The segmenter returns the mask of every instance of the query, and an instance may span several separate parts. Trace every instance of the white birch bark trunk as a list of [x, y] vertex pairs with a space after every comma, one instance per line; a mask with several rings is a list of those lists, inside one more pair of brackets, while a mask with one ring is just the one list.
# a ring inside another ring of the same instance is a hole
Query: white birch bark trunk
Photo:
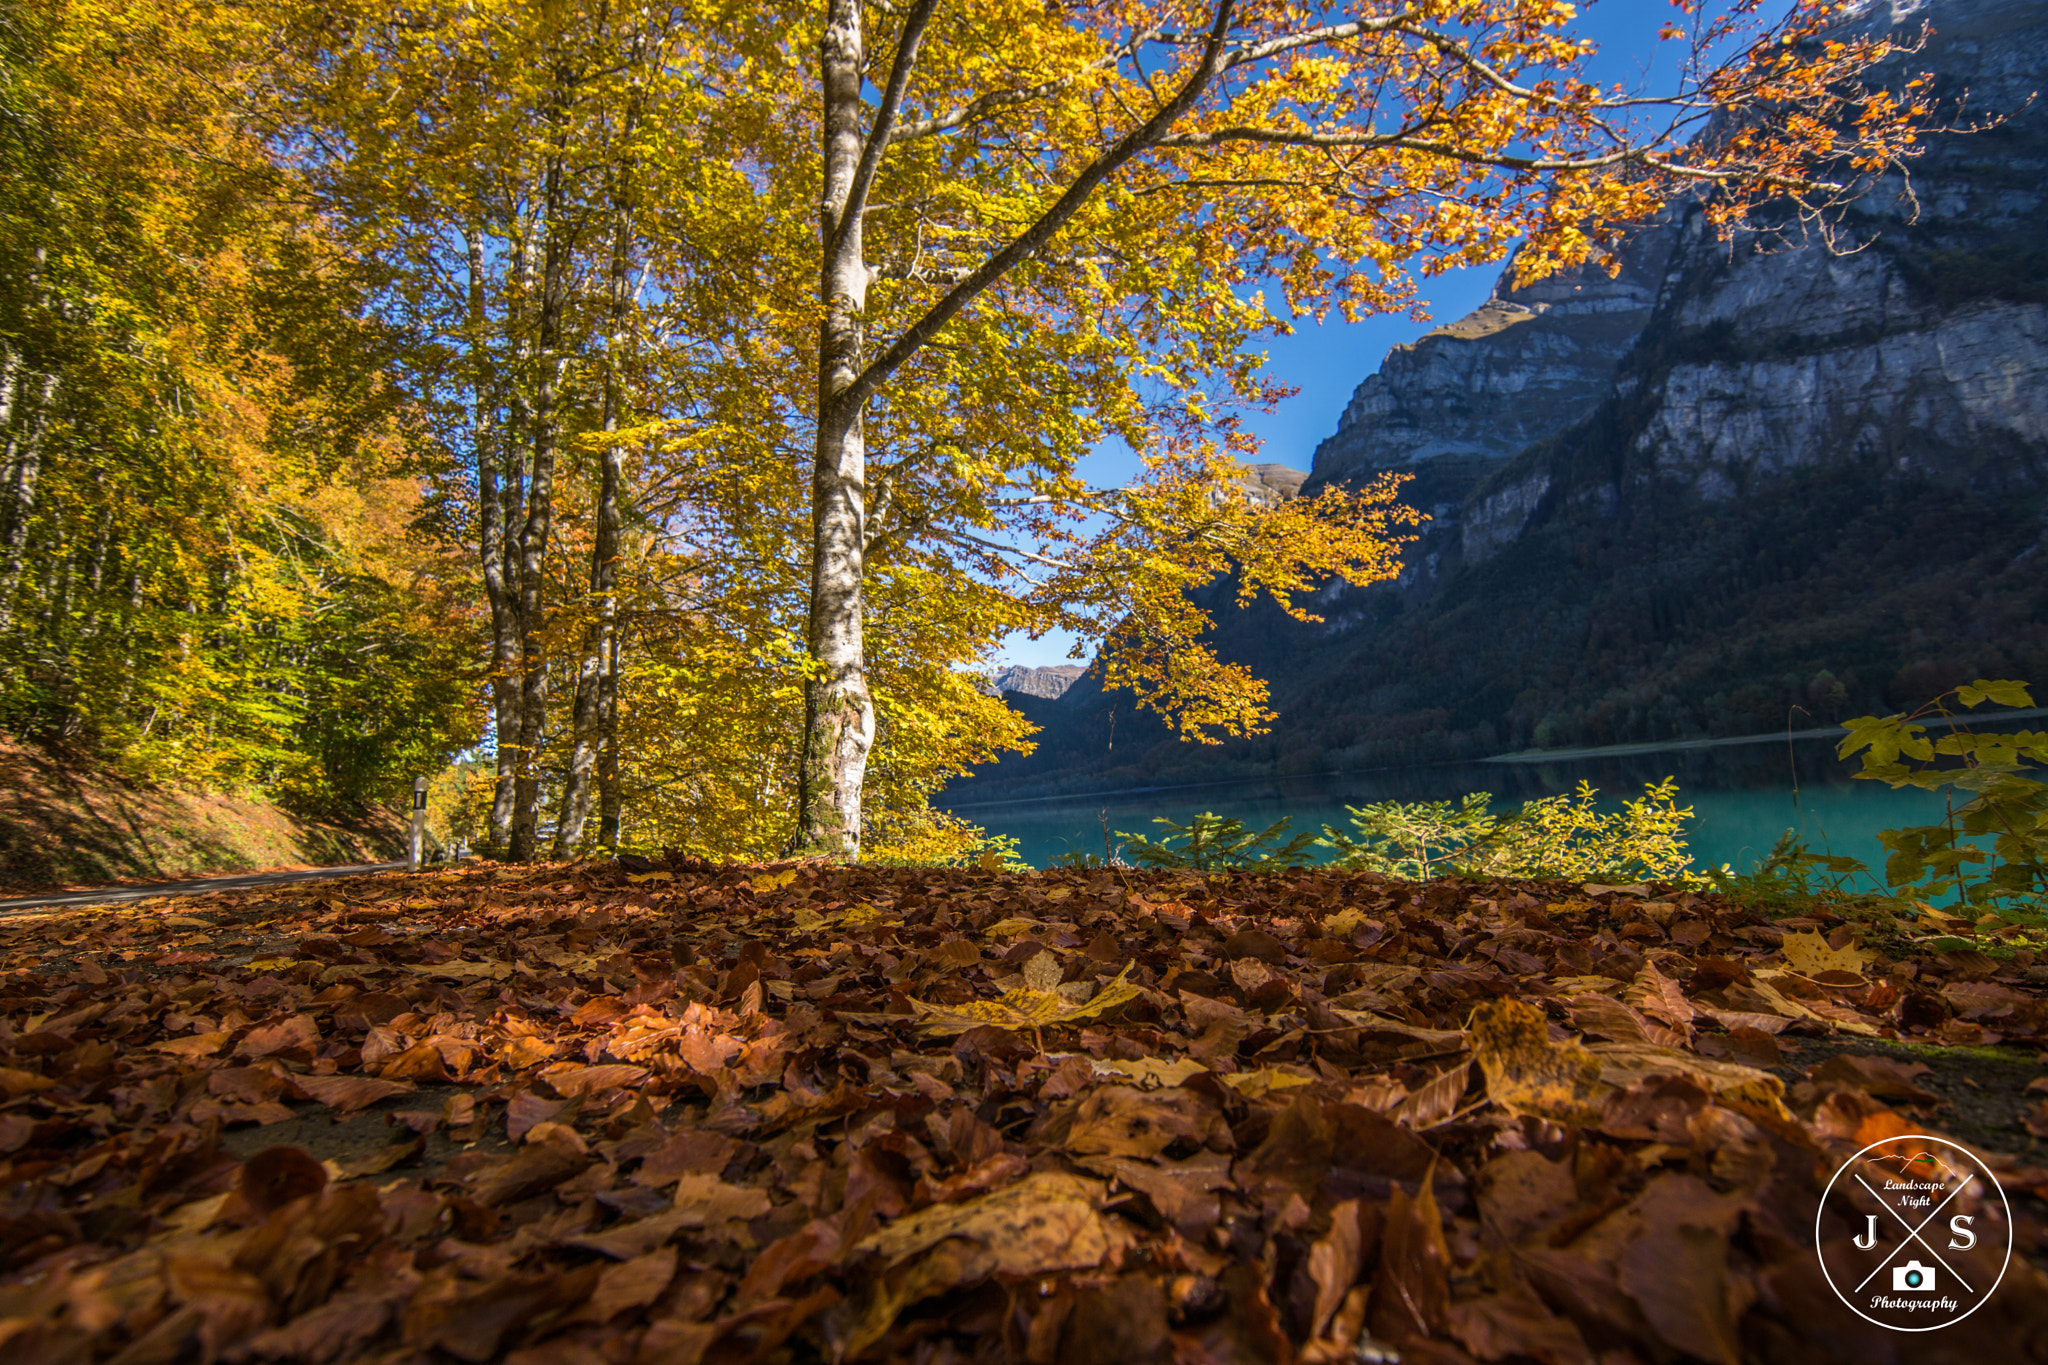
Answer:
[[860, 206], [850, 201], [863, 150], [863, 0], [831, 0], [820, 52], [823, 111], [823, 190], [820, 209], [822, 322], [816, 443], [812, 487], [812, 570], [807, 643], [814, 671], [806, 686], [806, 714], [799, 789], [799, 839], [809, 849], [857, 858], [861, 833], [862, 786], [877, 720], [865, 673], [863, 629], [866, 458], [862, 401], [847, 397], [864, 366], [868, 270], [864, 260]]
[[488, 834], [489, 846], [502, 850], [509, 843], [512, 803], [513, 755], [504, 741], [516, 724], [512, 678], [517, 661], [516, 607], [507, 586], [502, 452], [489, 373], [487, 288], [481, 225], [472, 224], [467, 233], [468, 307], [467, 334], [472, 391], [472, 442], [478, 482], [479, 560], [491, 623], [490, 688], [497, 736], [496, 787]]
[[[592, 806], [600, 754], [605, 741], [606, 678], [616, 654], [613, 637], [616, 626], [616, 576], [621, 527], [622, 451], [608, 440], [602, 451], [589, 589], [598, 614], [586, 630], [573, 707], [573, 737], [554, 849], [555, 857], [565, 857], [580, 843]], [[610, 334], [607, 340], [601, 425], [607, 438], [617, 433], [624, 401], [618, 358], [624, 346], [629, 276], [629, 224], [621, 207], [615, 227], [608, 282]]]
[[517, 768], [510, 854], [515, 861], [530, 861], [538, 855], [541, 782], [540, 756], [545, 737], [550, 676], [544, 633], [545, 556], [552, 527], [552, 489], [560, 429], [558, 397], [562, 366], [561, 335], [569, 259], [567, 232], [561, 220], [564, 174], [559, 159], [552, 159], [545, 173], [541, 292], [535, 350], [539, 364], [532, 408], [532, 454], [526, 493], [527, 516], [519, 538], [520, 670]]

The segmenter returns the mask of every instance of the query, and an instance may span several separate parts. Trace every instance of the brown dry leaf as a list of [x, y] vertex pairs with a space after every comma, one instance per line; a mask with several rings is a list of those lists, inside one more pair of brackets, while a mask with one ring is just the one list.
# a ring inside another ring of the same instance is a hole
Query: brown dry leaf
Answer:
[[1569, 1008], [1573, 1027], [1586, 1033], [1620, 1042], [1643, 1043], [1666, 1047], [1683, 1046], [1685, 1035], [1653, 1023], [1640, 1013], [1619, 1001], [1605, 995], [1589, 994], [1572, 997]]
[[1915, 1077], [1932, 1074], [1933, 1069], [1925, 1063], [1908, 1063], [1884, 1056], [1840, 1053], [1807, 1070], [1808, 1078], [1816, 1083], [1839, 1082], [1855, 1086], [1876, 1097], [1905, 1100], [1914, 1103], [1935, 1103], [1940, 1098], [1915, 1084]]
[[321, 1042], [321, 1033], [312, 1015], [298, 1014], [274, 1024], [253, 1028], [235, 1048], [236, 1055], [257, 1058], [298, 1053], [309, 1059]]
[[661, 1247], [681, 1230], [702, 1228], [707, 1223], [695, 1209], [672, 1209], [618, 1224], [598, 1233], [575, 1234], [564, 1239], [564, 1244], [590, 1250], [619, 1261], [629, 1261], [646, 1255]]
[[242, 1165], [237, 1186], [241, 1200], [258, 1215], [266, 1215], [298, 1199], [318, 1195], [329, 1183], [328, 1173], [321, 1163], [301, 1149], [294, 1147], [273, 1147], [256, 1154]]
[[1060, 985], [1065, 972], [1058, 960], [1050, 951], [1041, 950], [1025, 963], [1022, 974], [1026, 985], [1029, 989], [1042, 993], [1055, 992]]
[[1359, 1202], [1355, 1199], [1341, 1202], [1332, 1209], [1330, 1231], [1310, 1247], [1306, 1268], [1315, 1286], [1315, 1295], [1308, 1333], [1311, 1339], [1322, 1338], [1330, 1321], [1358, 1278], [1363, 1265], [1363, 1243]]
[[1759, 995], [1773, 1012], [1791, 1019], [1810, 1019], [1859, 1034], [1874, 1036], [1880, 1031], [1875, 1023], [1862, 1017], [1854, 1011], [1822, 1000], [1803, 1001], [1792, 998], [1774, 984], [1782, 975], [1768, 970], [1755, 971], [1752, 985], [1744, 989]]
[[191, 1058], [204, 1058], [216, 1055], [234, 1038], [231, 1032], [210, 1032], [161, 1040], [150, 1044], [153, 1049], [177, 1056]]
[[387, 1057], [379, 1068], [378, 1075], [386, 1079], [440, 1083], [450, 1080], [441, 1051], [430, 1043], [421, 1043]]
[[1146, 1195], [1163, 1218], [1197, 1239], [1217, 1225], [1221, 1204], [1214, 1192], [1232, 1187], [1231, 1162], [1229, 1155], [1204, 1151], [1178, 1162], [1167, 1160], [1145, 1161], [1111, 1158], [1083, 1158], [1081, 1163], [1098, 1173], [1113, 1176], [1122, 1184]]
[[1692, 1022], [1696, 1016], [1696, 1011], [1678, 982], [1660, 972], [1654, 963], [1646, 963], [1624, 993], [1624, 999], [1639, 1012], [1690, 1038]]
[[1075, 1154], [1111, 1157], [1153, 1157], [1178, 1140], [1200, 1142], [1206, 1137], [1215, 1111], [1190, 1090], [1178, 1089], [1147, 1092], [1115, 1084], [1091, 1089], [1075, 1110], [1064, 1147]]
[[564, 1070], [550, 1070], [542, 1074], [550, 1086], [565, 1096], [585, 1096], [608, 1090], [636, 1086], [647, 1079], [649, 1072], [646, 1067], [624, 1064], [572, 1066]]
[[8, 1098], [55, 1089], [57, 1083], [35, 1072], [14, 1068], [0, 1067], [0, 1090], [4, 1090]]
[[694, 1226], [703, 1226], [758, 1217], [768, 1212], [771, 1206], [768, 1196], [759, 1189], [728, 1184], [714, 1174], [693, 1173], [683, 1176], [678, 1182], [674, 1200], [675, 1209], [695, 1220]]
[[1639, 1229], [1618, 1261], [1618, 1282], [1666, 1343], [1689, 1356], [1725, 1365], [1742, 1365], [1743, 1354], [1727, 1270], [1728, 1236], [1740, 1214], [1740, 1201], [1720, 1196], [1694, 1176], [1678, 1175], [1655, 1180], [1628, 1211]]
[[584, 1311], [589, 1320], [604, 1324], [628, 1309], [644, 1307], [656, 1301], [674, 1280], [679, 1255], [673, 1246], [662, 1248], [604, 1268]]
[[1449, 1324], [1451, 1260], [1433, 1187], [1434, 1165], [1412, 1198], [1400, 1184], [1393, 1188], [1386, 1212], [1378, 1270], [1371, 1301], [1371, 1325], [1374, 1336], [1397, 1343], [1444, 1335]]
[[1515, 1280], [1503, 1292], [1457, 1303], [1450, 1308], [1450, 1332], [1475, 1358], [1486, 1362], [1525, 1358], [1547, 1365], [1594, 1365], [1595, 1358], [1579, 1330], [1569, 1319], [1558, 1316], [1520, 1280]]
[[1414, 1129], [1427, 1129], [1448, 1119], [1456, 1110], [1469, 1081], [1471, 1063], [1462, 1063], [1437, 1074], [1400, 1101], [1393, 1114], [1396, 1121]]
[[343, 1114], [353, 1113], [392, 1096], [411, 1092], [415, 1087], [405, 1082], [359, 1076], [309, 1076], [296, 1078], [294, 1084], [310, 1098]]

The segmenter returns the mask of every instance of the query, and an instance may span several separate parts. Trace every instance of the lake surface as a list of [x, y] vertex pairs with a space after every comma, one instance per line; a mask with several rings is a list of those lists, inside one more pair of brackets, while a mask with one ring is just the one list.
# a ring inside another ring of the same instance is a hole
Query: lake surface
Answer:
[[1301, 778], [1245, 781], [1051, 800], [961, 803], [947, 808], [996, 834], [1017, 837], [1023, 858], [1040, 868], [1070, 850], [1102, 855], [1105, 820], [1114, 843], [1116, 832], [1161, 835], [1151, 820], [1162, 815], [1179, 823], [1205, 811], [1240, 818], [1255, 829], [1287, 817], [1295, 830], [1318, 830], [1325, 822], [1349, 833], [1347, 806], [1385, 800], [1451, 800], [1479, 790], [1493, 793], [1495, 812], [1512, 810], [1525, 800], [1574, 790], [1582, 780], [1599, 789], [1604, 807], [1641, 795], [1644, 785], [1672, 775], [1680, 785], [1679, 803], [1695, 812], [1685, 836], [1697, 869], [1726, 864], [1747, 872], [1789, 827], [1817, 851], [1845, 854], [1880, 869], [1885, 853], [1875, 836], [1882, 829], [1937, 822], [1945, 809], [1942, 795], [1851, 778], [1861, 765], [1836, 759], [1833, 740], [1776, 740], [1711, 748], [1687, 748], [1531, 762], [1450, 764]]

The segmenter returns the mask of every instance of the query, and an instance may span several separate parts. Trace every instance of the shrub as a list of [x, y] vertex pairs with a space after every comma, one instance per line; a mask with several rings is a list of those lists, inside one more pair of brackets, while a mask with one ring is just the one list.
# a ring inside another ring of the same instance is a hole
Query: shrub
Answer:
[[1575, 792], [1531, 800], [1510, 815], [1498, 816], [1490, 811], [1491, 793], [1474, 793], [1455, 804], [1382, 802], [1350, 808], [1355, 835], [1346, 835], [1327, 825], [1319, 844], [1337, 850], [1336, 864], [1420, 881], [1454, 872], [1468, 876], [1639, 879], [1675, 879], [1684, 875], [1692, 862], [1681, 835], [1692, 808], [1676, 806], [1676, 780], [1647, 785], [1642, 798], [1624, 802], [1620, 811], [1603, 812], [1596, 806], [1597, 790], [1582, 782]]

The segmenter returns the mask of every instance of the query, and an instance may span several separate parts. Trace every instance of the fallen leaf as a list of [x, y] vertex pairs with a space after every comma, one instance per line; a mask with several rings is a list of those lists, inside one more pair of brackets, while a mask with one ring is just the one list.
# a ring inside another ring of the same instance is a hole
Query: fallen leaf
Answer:
[[1785, 932], [1780, 946], [1787, 962], [1793, 971], [1809, 977], [1828, 971], [1843, 971], [1860, 978], [1869, 965], [1878, 960], [1877, 955], [1852, 944], [1839, 949], [1829, 947], [1825, 938], [1815, 931]]
[[1511, 1114], [1525, 1114], [1564, 1122], [1591, 1123], [1597, 1121], [1600, 1102], [1607, 1088], [1601, 1081], [1601, 1063], [1577, 1042], [1552, 1043], [1542, 1012], [1522, 1001], [1505, 999], [1486, 1002], [1474, 1010], [1465, 1035], [1486, 1079], [1489, 1097]]

